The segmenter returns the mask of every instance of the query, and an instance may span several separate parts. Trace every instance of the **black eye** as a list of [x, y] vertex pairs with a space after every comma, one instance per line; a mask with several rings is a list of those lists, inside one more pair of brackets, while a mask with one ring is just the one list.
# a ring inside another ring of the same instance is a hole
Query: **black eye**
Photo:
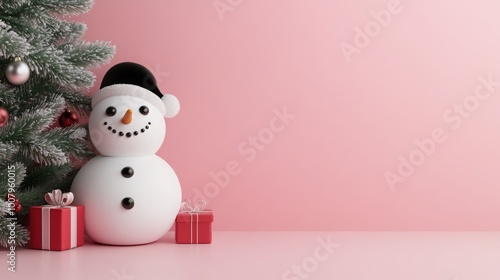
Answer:
[[111, 106], [107, 108], [106, 111], [106, 115], [110, 116], [114, 116], [115, 115], [117, 111], [115, 107]]
[[148, 115], [149, 111], [149, 108], [146, 106], [142, 106], [139, 108], [139, 112], [144, 115]]

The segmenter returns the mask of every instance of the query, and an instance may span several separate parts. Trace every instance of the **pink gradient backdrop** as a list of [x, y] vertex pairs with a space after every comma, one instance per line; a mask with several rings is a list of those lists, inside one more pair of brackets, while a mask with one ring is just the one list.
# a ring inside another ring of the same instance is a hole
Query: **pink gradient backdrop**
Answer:
[[[162, 91], [177, 94], [182, 106], [180, 116], [167, 121], [167, 139], [159, 154], [171, 164], [179, 176], [185, 197], [192, 199], [194, 187], [203, 192], [204, 186], [213, 181], [209, 172], [224, 170], [227, 163], [234, 160], [242, 169], [209, 203], [215, 212], [214, 230], [500, 230], [500, 96], [494, 93], [480, 104], [456, 130], [443, 119], [444, 112], [474, 93], [480, 75], [500, 81], [500, 3], [485, 0], [469, 1], [400, 1], [401, 11], [348, 63], [339, 46], [343, 41], [353, 45], [356, 27], [362, 28], [373, 19], [369, 12], [386, 8], [390, 0], [354, 1], [310, 1], [288, 0], [264, 1], [231, 1], [235, 6], [219, 19], [212, 1], [118, 0], [97, 0], [93, 10], [81, 18], [88, 24], [87, 40], [111, 40], [118, 48], [113, 63], [132, 61], [140, 62], [155, 72]], [[406, 157], [417, 148], [413, 141], [429, 137], [435, 128], [443, 128], [446, 138], [414, 173], [391, 191], [384, 177], [386, 171], [396, 172], [400, 155]], [[284, 108], [296, 116], [283, 130], [274, 134], [272, 141], [249, 162], [238, 150], [238, 145], [267, 128], [274, 115], [272, 110]], [[96, 70], [98, 84], [110, 65]]]

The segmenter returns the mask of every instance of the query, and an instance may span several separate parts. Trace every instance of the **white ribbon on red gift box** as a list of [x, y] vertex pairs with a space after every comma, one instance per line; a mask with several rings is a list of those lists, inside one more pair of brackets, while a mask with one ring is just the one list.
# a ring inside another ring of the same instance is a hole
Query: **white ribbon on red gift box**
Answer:
[[[198, 242], [198, 232], [199, 212], [204, 212], [206, 205], [206, 201], [202, 200], [198, 200], [198, 201], [194, 207], [192, 206], [190, 201], [186, 198], [181, 204], [181, 212], [185, 212], [190, 214], [190, 243], [193, 244], [197, 244]], [[193, 243], [193, 219], [194, 215], [196, 218], [195, 228], [196, 232], [196, 241], [197, 242]]]
[[77, 208], [74, 206], [68, 206], [74, 201], [74, 195], [70, 192], [64, 194], [59, 190], [54, 190], [50, 193], [45, 194], [45, 199], [49, 205], [42, 207], [42, 250], [50, 250], [50, 210], [56, 208], [70, 208], [71, 213], [70, 218], [71, 227], [70, 231], [71, 235], [70, 239], [71, 241], [71, 248], [77, 247]]

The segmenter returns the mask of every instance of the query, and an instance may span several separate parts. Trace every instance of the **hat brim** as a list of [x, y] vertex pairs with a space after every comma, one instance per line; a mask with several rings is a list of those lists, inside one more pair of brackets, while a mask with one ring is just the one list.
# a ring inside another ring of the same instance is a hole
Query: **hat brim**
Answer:
[[142, 87], [134, 85], [128, 84], [115, 84], [113, 85], [107, 86], [101, 89], [93, 96], [91, 104], [92, 109], [100, 102], [105, 99], [110, 97], [119, 96], [131, 96], [143, 99], [147, 101], [156, 107], [160, 112], [165, 117], [167, 112], [165, 105], [162, 101], [157, 95], [150, 91]]

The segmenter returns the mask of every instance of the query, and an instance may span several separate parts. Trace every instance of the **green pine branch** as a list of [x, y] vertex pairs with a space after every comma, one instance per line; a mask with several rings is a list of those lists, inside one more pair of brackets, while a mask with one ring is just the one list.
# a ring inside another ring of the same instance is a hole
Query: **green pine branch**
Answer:
[[5, 247], [9, 247], [13, 245], [12, 243], [9, 243], [11, 232], [9, 226], [12, 222], [16, 222], [16, 226], [14, 228], [14, 236], [13, 240], [14, 240], [16, 246], [19, 247], [26, 245], [29, 240], [29, 235], [28, 230], [24, 227], [17, 223], [17, 221], [12, 221], [8, 219], [9, 215], [0, 216], [0, 246]]
[[77, 44], [73, 45], [69, 45], [65, 48], [65, 52], [67, 55], [67, 61], [72, 64], [78, 66], [88, 68], [95, 67], [109, 62], [115, 50], [108, 42], [101, 42], [97, 41], [92, 43], [86, 42], [81, 42]]
[[44, 9], [58, 15], [66, 16], [71, 15], [75, 15], [88, 12], [93, 5], [93, 0], [31, 0], [31, 5]]
[[40, 13], [49, 13], [62, 16], [75, 15], [88, 12], [93, 4], [93, 0], [32, 0], [28, 1], [10, 0], [3, 0], [0, 4], [3, 13], [19, 17], [25, 15], [30, 15], [37, 11]]
[[36, 136], [36, 133], [41, 131], [49, 126], [52, 122], [52, 116], [53, 112], [49, 109], [37, 109], [35, 110], [30, 110], [26, 111], [23, 115], [18, 118], [13, 118], [14, 120], [8, 122], [0, 131], [0, 139], [5, 143], [15, 143], [32, 142]]
[[0, 142], [0, 158], [6, 162], [12, 159], [12, 158], [18, 151], [18, 147], [15, 145], [11, 143], [4, 143]]
[[4, 15], [0, 14], [0, 20], [4, 22], [7, 26], [7, 30], [14, 32], [28, 41], [33, 41], [34, 38], [41, 38], [46, 37], [51, 35], [47, 31], [43, 29], [41, 30], [36, 28], [36, 25], [33, 24], [33, 20], [30, 18], [19, 17], [8, 15]]
[[65, 106], [65, 101], [61, 95], [56, 92], [50, 91], [49, 90], [54, 87], [48, 86], [40, 86], [35, 92], [31, 86], [23, 86], [18, 88], [16, 94], [18, 95], [7, 100], [2, 106], [9, 111], [13, 121], [22, 116], [31, 114], [35, 111], [40, 110], [46, 110], [46, 112], [40, 112], [41, 116], [46, 120], [45, 126], [40, 126], [39, 130], [42, 130], [50, 125], [50, 123], [55, 116], [62, 110], [61, 107]]
[[57, 19], [51, 19], [47, 25], [50, 30], [52, 30], [52, 37], [46, 42], [49, 44], [56, 45], [58, 46], [67, 44], [71, 45], [76, 43], [83, 37], [84, 33], [87, 29], [86, 24], [78, 22], [73, 22]]
[[30, 46], [26, 39], [22, 37], [14, 31], [8, 29], [4, 21], [0, 20], [0, 57], [9, 57], [23, 56], [27, 54], [30, 48]]
[[50, 78], [54, 81], [62, 85], [67, 85], [67, 87], [75, 89], [89, 87], [93, 85], [94, 81], [94, 75], [89, 71], [81, 67], [75, 66], [64, 59], [65, 56], [63, 51], [49, 46], [47, 49], [41, 49], [34, 52], [25, 58], [27, 63], [34, 72], [45, 78]]
[[45, 139], [53, 145], [58, 147], [66, 156], [74, 156], [78, 158], [88, 158], [93, 155], [90, 151], [88, 146], [84, 140], [86, 133], [85, 129], [75, 125], [65, 128], [57, 127], [42, 134], [41, 137]]
[[15, 88], [10, 87], [5, 84], [0, 83], [0, 105], [5, 105], [12, 97], [15, 93]]
[[[9, 188], [13, 189], [18, 190], [26, 177], [27, 171], [26, 173], [26, 168], [23, 163], [17, 162], [10, 162], [2, 166], [2, 170], [0, 170], [0, 179], [2, 183], [0, 183], [0, 198], [4, 199], [4, 195], [8, 193]], [[9, 173], [14, 172], [15, 176], [12, 178], [15, 179], [11, 181], [13, 185], [9, 185]]]
[[12, 13], [12, 12], [26, 4], [26, 1], [12, 0], [3, 0], [1, 1], [0, 2], [0, 15], [5, 14]]
[[[74, 111], [83, 119], [89, 116], [91, 100], [85, 90], [93, 86], [95, 78], [90, 68], [99, 66], [110, 61], [115, 48], [104, 42], [84, 42], [82, 38], [87, 26], [83, 23], [68, 21], [65, 16], [87, 12], [93, 4], [93, 0], [0, 0], [0, 106], [9, 112], [9, 121], [0, 128], [0, 246], [6, 246], [9, 232], [4, 227], [10, 214], [5, 215], [6, 210], [2, 200], [8, 189], [8, 166], [13, 163], [16, 168], [16, 195], [22, 206], [22, 210], [15, 215], [23, 226], [28, 220], [30, 206], [45, 204], [44, 194], [55, 189], [69, 190], [80, 166], [93, 155], [87, 126], [78, 124], [64, 128], [59, 127], [57, 121], [66, 108]], [[25, 84], [16, 86], [7, 82], [5, 70], [15, 57], [20, 57], [30, 67], [30, 77]], [[29, 235], [24, 227], [16, 228], [18, 246], [26, 243]]]
[[[26, 217], [29, 213], [29, 206], [38, 205], [42, 205], [46, 204], [44, 197], [45, 194], [55, 189], [59, 189], [64, 192], [69, 192], [71, 188], [71, 185], [79, 169], [74, 169], [64, 177], [58, 178], [58, 180], [43, 182], [44, 183], [38, 182], [33, 185], [23, 185], [22, 189], [20, 189], [16, 196], [22, 203], [23, 207], [21, 211], [17, 215], [21, 217]], [[52, 166], [51, 169], [56, 169], [57, 167]], [[27, 173], [30, 173], [29, 169]]]
[[[47, 106], [47, 104], [58, 104], [60, 98], [64, 99], [66, 108], [77, 112], [80, 116], [85, 117], [89, 115], [91, 99], [87, 94], [83, 94], [79, 91], [63, 87], [47, 78], [36, 77], [30, 80], [25, 84], [28, 86], [19, 87], [17, 95], [18, 98], [12, 98], [8, 92], [3, 95], [2, 90], [0, 86], [0, 103], [14, 100], [15, 105], [20, 105], [21, 108], [32, 108], [37, 104], [42, 103], [41, 107], [36, 105], [37, 108], [43, 108]], [[16, 112], [22, 113], [25, 110]], [[5, 94], [5, 99], [2, 98]]]
[[44, 182], [48, 185], [53, 185], [60, 182], [61, 178], [65, 178], [69, 174], [73, 168], [71, 164], [65, 164], [61, 165], [56, 165], [58, 166], [53, 165], [39, 166], [33, 165], [29, 167], [29, 171], [26, 177], [23, 182], [23, 186], [37, 186], [40, 182]]

